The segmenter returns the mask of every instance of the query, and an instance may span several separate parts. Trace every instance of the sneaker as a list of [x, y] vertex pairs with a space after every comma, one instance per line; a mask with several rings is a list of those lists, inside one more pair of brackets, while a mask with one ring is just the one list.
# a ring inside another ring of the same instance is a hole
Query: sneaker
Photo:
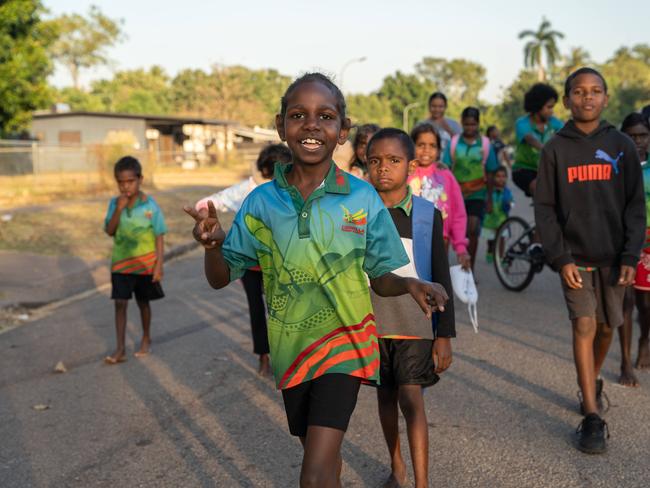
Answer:
[[[604, 391], [604, 381], [600, 376], [596, 381], [596, 399], [597, 407], [599, 415], [603, 415], [608, 412], [610, 407], [610, 403], [609, 399], [607, 395]], [[582, 393], [578, 390], [578, 396], [580, 404], [580, 411], [581, 415], [585, 415], [584, 407], [582, 399]]]
[[530, 256], [533, 266], [537, 272], [541, 271], [544, 267], [545, 261], [545, 255], [541, 243], [532, 243], [527, 249], [527, 254]]
[[606, 422], [597, 414], [590, 414], [585, 417], [576, 430], [578, 437], [578, 443], [577, 448], [584, 453], [593, 454], [600, 454], [606, 452], [607, 448], [607, 439], [609, 439], [609, 433]]

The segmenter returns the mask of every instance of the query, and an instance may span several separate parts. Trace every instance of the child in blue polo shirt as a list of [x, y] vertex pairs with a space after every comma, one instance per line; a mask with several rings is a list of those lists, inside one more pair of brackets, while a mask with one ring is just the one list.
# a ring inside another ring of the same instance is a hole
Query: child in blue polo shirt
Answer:
[[442, 286], [412, 278], [402, 278], [390, 272], [408, 263], [408, 259], [391, 218], [372, 186], [340, 170], [332, 161], [333, 149], [346, 141], [350, 122], [345, 113], [345, 101], [341, 92], [327, 77], [319, 73], [309, 73], [290, 84], [281, 101], [281, 110], [275, 119], [278, 132], [292, 152], [292, 164], [276, 167], [274, 180], [255, 188], [244, 202], [227, 236], [220, 226], [214, 206], [209, 202], [209, 215], [203, 219], [191, 206], [185, 210], [195, 218], [194, 237], [205, 246], [205, 274], [212, 287], [221, 289], [255, 264], [261, 267], [268, 310], [268, 329], [272, 368], [277, 386], [281, 388], [291, 434], [300, 437], [304, 450], [300, 479], [301, 486], [340, 487], [341, 443], [355, 405], [361, 381], [375, 382], [379, 381], [379, 348], [367, 281], [368, 277], [375, 292], [382, 296], [395, 296], [410, 293], [427, 315], [443, 307], [448, 296]]

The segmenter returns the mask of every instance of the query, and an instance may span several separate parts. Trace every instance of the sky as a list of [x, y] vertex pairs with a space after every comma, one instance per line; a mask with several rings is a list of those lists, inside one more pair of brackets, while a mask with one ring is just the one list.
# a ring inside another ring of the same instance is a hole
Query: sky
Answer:
[[[109, 55], [115, 62], [111, 69], [131, 69], [159, 64], [172, 76], [184, 68], [201, 68], [207, 70], [215, 63], [227, 65], [239, 64], [252, 68], [272, 68], [293, 77], [310, 70], [319, 69], [340, 80], [343, 67], [343, 90], [347, 93], [368, 93], [379, 88], [384, 77], [398, 70], [409, 73], [423, 57], [463, 58], [479, 62], [487, 69], [487, 85], [480, 98], [495, 103], [523, 66], [523, 41], [518, 39], [518, 33], [525, 29], [536, 30], [544, 16], [551, 21], [553, 28], [566, 34], [559, 44], [561, 52], [568, 53], [571, 47], [582, 47], [588, 51], [596, 62], [606, 61], [618, 47], [650, 42], [650, 0], [629, 0], [621, 3], [610, 0], [592, 0], [588, 3], [568, 0], [547, 0], [543, 2], [466, 0], [462, 3], [436, 0], [329, 0], [325, 1], [247, 0], [173, 0], [43, 0], [51, 15], [76, 12], [86, 14], [91, 3], [97, 5], [109, 17], [123, 19], [127, 39], [109, 50]], [[51, 81], [58, 86], [71, 85], [71, 78], [63, 68], [58, 67]], [[82, 74], [82, 80], [86, 85], [92, 79], [112, 76], [107, 67]], [[347, 62], [362, 57], [367, 59], [362, 62]]]

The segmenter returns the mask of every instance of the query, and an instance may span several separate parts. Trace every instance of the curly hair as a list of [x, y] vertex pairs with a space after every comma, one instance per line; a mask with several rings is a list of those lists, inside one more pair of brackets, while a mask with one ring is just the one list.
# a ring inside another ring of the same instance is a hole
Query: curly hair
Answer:
[[558, 92], [550, 85], [542, 83], [535, 83], [526, 93], [524, 97], [524, 110], [528, 113], [534, 114], [538, 112], [551, 100], [557, 101], [559, 97]]

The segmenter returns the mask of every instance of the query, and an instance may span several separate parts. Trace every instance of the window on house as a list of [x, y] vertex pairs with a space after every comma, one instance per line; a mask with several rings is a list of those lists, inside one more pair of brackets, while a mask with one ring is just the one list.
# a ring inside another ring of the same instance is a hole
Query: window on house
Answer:
[[81, 144], [81, 135], [80, 131], [59, 131], [58, 139], [60, 144]]

